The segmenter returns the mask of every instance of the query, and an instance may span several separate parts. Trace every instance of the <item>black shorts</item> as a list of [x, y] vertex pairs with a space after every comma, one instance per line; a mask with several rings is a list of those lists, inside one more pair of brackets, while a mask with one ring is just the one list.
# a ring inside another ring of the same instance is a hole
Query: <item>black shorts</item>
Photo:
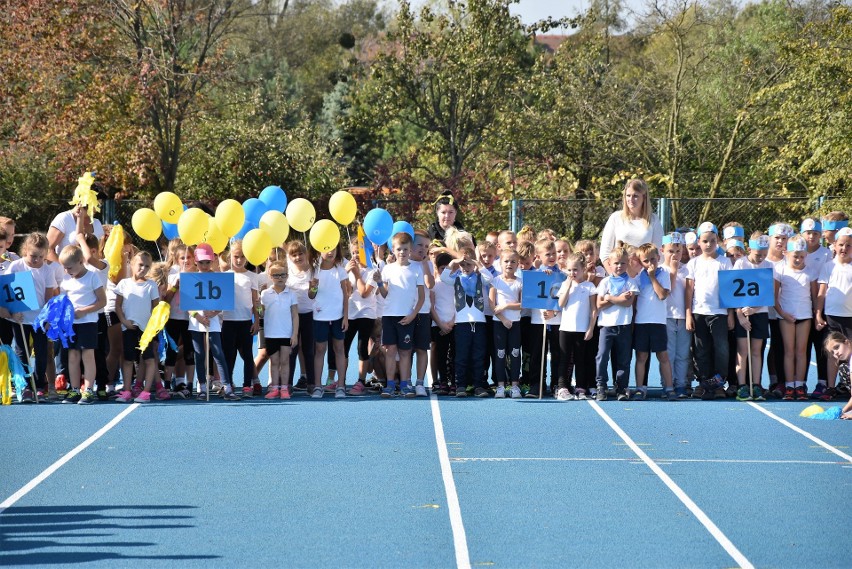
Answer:
[[115, 311], [104, 312], [105, 316], [107, 325], [109, 327], [121, 324], [117, 314]]
[[80, 350], [95, 349], [98, 347], [98, 322], [88, 322], [90, 323], [73, 324], [73, 329], [75, 336], [73, 341], [69, 342], [68, 349]]
[[280, 351], [281, 347], [291, 348], [291, 343], [290, 345], [291, 339], [289, 338], [268, 338], [268, 336], [265, 340], [265, 347], [268, 357]]
[[667, 333], [667, 328], [665, 324], [635, 324], [633, 332], [633, 347], [637, 352], [650, 353], [658, 353], [667, 351], [668, 338]]
[[[748, 317], [751, 324], [751, 328], [750, 335], [751, 339], [767, 340], [769, 336], [769, 320], [768, 313], [756, 313]], [[745, 339], [750, 336], [740, 324], [738, 319], [735, 319], [735, 337], [739, 339]]]
[[[123, 350], [123, 360], [135, 362], [140, 358], [139, 342], [144, 331], [137, 329], [132, 330], [122, 330]], [[143, 360], [155, 359], [153, 348], [155, 340], [153, 340], [141, 354]]]
[[396, 346], [401, 350], [411, 350], [413, 346], [415, 321], [403, 326], [400, 322], [404, 317], [400, 316], [382, 316], [382, 345], [387, 346]]
[[852, 317], [846, 317], [827, 315], [825, 316], [829, 331], [836, 331], [841, 333], [848, 338], [852, 338]]
[[413, 334], [413, 347], [417, 350], [427, 350], [430, 348], [431, 340], [431, 315], [426, 313], [420, 313], [415, 320], [415, 326]]

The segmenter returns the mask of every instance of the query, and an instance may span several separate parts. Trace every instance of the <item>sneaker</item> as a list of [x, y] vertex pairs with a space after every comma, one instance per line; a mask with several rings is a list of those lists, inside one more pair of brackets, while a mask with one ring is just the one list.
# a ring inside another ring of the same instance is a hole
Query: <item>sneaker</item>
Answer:
[[476, 397], [481, 398], [486, 398], [491, 396], [491, 392], [487, 389], [482, 387], [476, 387], [474, 393]]
[[289, 386], [285, 386], [280, 388], [280, 399], [285, 400], [289, 400], [290, 398], [290, 390]]
[[382, 391], [380, 395], [381, 397], [386, 399], [395, 397], [396, 393], [395, 394], [395, 389], [393, 386], [389, 386], [382, 389]]
[[23, 403], [30, 403], [34, 402], [33, 393], [31, 389], [29, 388], [25, 388], [22, 393], [22, 396], [20, 402]]
[[149, 403], [151, 400], [151, 393], [148, 391], [142, 391], [138, 396], [134, 398], [134, 402], [139, 403]]
[[428, 393], [424, 385], [419, 384], [415, 386], [415, 393], [416, 397], [428, 397]]
[[278, 399], [280, 396], [280, 391], [278, 387], [274, 386], [269, 388], [264, 398], [269, 400], [274, 399]]
[[317, 386], [316, 385], [311, 393], [311, 398], [317, 399], [321, 399], [323, 397], [324, 391], [323, 387]]
[[441, 396], [445, 396], [449, 394], [449, 386], [445, 383], [439, 383], [437, 386], [433, 387], [432, 391], [434, 395]]
[[598, 401], [606, 401], [607, 399], [607, 395], [605, 387], [604, 389], [598, 388], [595, 393], [595, 400]]
[[729, 382], [725, 390], [726, 398], [732, 398], [737, 396], [739, 388], [738, 386], [730, 382]]
[[188, 398], [189, 394], [185, 384], [181, 383], [177, 385], [172, 393], [173, 397], [181, 399], [184, 399]]
[[584, 389], [580, 388], [576, 390], [575, 395], [575, 399], [579, 401], [583, 400], [587, 400], [588, 398]]
[[410, 383], [400, 387], [400, 394], [405, 398], [410, 399], [416, 397], [416, 393], [414, 388]]
[[616, 393], [617, 400], [620, 401], [628, 401], [630, 397], [629, 390], [618, 390]]
[[331, 382], [326, 384], [324, 388], [325, 392], [328, 393], [333, 393], [336, 391], [337, 387], [337, 382], [335, 381], [336, 382]]
[[795, 388], [795, 395], [797, 401], [808, 401], [809, 397], [808, 396], [807, 389], [805, 385]]
[[254, 382], [252, 386], [252, 396], [255, 397], [260, 397], [263, 393], [262, 387], [260, 383], [258, 382]]
[[524, 394], [524, 398], [537, 399], [539, 398], [539, 395], [536, 393], [531, 392], [533, 391], [529, 391]]
[[530, 385], [528, 384], [523, 384], [519, 386], [523, 396], [526, 396], [527, 392], [528, 394], [530, 390]]
[[571, 394], [569, 389], [563, 387], [558, 389], [556, 395], [556, 399], [559, 401], [567, 401], [574, 400], [574, 396]]
[[346, 390], [341, 387], [337, 387], [335, 391], [335, 398], [340, 399], [346, 398]]
[[679, 397], [677, 393], [673, 390], [669, 390], [664, 392], [663, 398], [668, 401], [678, 401]]
[[505, 391], [505, 387], [503, 386], [498, 386], [496, 391], [495, 394], [495, 398], [505, 398], [506, 396]]
[[165, 400], [170, 400], [171, 396], [170, 392], [161, 386], [156, 392], [155, 396], [156, 400], [164, 401]]
[[796, 395], [796, 391], [794, 387], [787, 386], [784, 391], [782, 399], [785, 401], [791, 401], [795, 400]]
[[704, 399], [705, 387], [701, 384], [700, 384], [694, 388], [691, 393], [690, 397], [696, 399]]
[[738, 387], [736, 397], [738, 401], [749, 401], [753, 400], [753, 398], [748, 385], [743, 384]]
[[245, 398], [251, 398], [254, 396], [254, 392], [253, 387], [245, 386], [242, 389], [242, 396]]
[[110, 398], [108, 391], [106, 389], [96, 390], [96, 398], [100, 401], [108, 401]]
[[521, 390], [519, 386], [513, 386], [511, 389], [511, 398], [514, 399], [518, 399], [522, 398], [522, 394]]
[[832, 401], [838, 395], [837, 388], [827, 387], [822, 393], [819, 398], [822, 401]]
[[818, 383], [817, 384], [810, 397], [812, 399], [818, 400], [827, 388], [825, 383]]
[[466, 398], [468, 395], [466, 390], [464, 389], [458, 389], [457, 387], [455, 395], [458, 398]]
[[238, 394], [234, 392], [232, 388], [229, 386], [221, 391], [221, 395], [224, 400], [233, 401], [238, 401], [242, 398]]
[[69, 385], [67, 380], [64, 374], [60, 374], [56, 376], [54, 383], [54, 387], [57, 395], [63, 396], [67, 395]]
[[199, 401], [207, 401], [207, 393], [206, 389], [202, 388], [196, 393], [196, 400]]
[[367, 389], [365, 384], [359, 379], [348, 392], [348, 395], [353, 396], [363, 396], [367, 394]]
[[215, 394], [216, 395], [220, 394], [223, 390], [223, 385], [221, 381], [222, 380], [211, 380], [211, 394]]
[[783, 399], [785, 394], [785, 385], [779, 382], [769, 387], [769, 397], [773, 399]]
[[131, 392], [134, 397], [134, 398], [141, 394], [143, 390], [143, 388], [142, 384], [137, 381], [133, 383], [131, 388]]
[[81, 392], [80, 400], [76, 404], [83, 405], [89, 405], [94, 403], [96, 399], [96, 394], [92, 391], [87, 389]]
[[79, 390], [69, 389], [61, 403], [70, 403], [74, 404], [78, 403], [81, 399], [81, 394]]
[[764, 390], [760, 384], [755, 384], [753, 387], [753, 401], [765, 401], [766, 399]]
[[308, 391], [307, 377], [303, 375], [298, 380], [294, 387], [293, 386], [294, 391]]
[[127, 403], [131, 402], [134, 398], [130, 390], [124, 390], [120, 391], [116, 401], [122, 403]]
[[646, 398], [646, 394], [645, 390], [641, 389], [637, 389], [633, 394], [631, 398], [631, 400], [636, 401], [644, 401]]

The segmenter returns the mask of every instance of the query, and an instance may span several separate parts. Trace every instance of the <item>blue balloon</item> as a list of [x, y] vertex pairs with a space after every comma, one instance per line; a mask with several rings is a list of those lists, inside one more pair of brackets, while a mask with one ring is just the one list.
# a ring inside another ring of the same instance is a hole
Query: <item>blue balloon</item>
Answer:
[[251, 221], [256, 227], [259, 226], [260, 219], [269, 209], [265, 203], [256, 198], [251, 198], [242, 203], [245, 214], [246, 221]]
[[393, 218], [389, 212], [381, 208], [375, 208], [366, 214], [363, 224], [364, 233], [367, 238], [374, 243], [379, 244], [385, 243], [392, 236], [393, 224]]
[[243, 239], [246, 234], [250, 231], [258, 228], [258, 224], [252, 223], [250, 220], [246, 219], [242, 228], [232, 239]]
[[409, 234], [413, 241], [414, 238], [414, 228], [409, 222], [400, 220], [395, 222], [392, 227], [391, 238], [398, 233], [404, 232]]
[[277, 186], [268, 186], [259, 194], [259, 200], [265, 203], [269, 211], [278, 211], [283, 213], [286, 209], [287, 203], [287, 197], [283, 189]]
[[177, 224], [167, 223], [169, 222], [162, 221], [162, 230], [164, 235], [170, 240], [174, 239], [179, 238]]

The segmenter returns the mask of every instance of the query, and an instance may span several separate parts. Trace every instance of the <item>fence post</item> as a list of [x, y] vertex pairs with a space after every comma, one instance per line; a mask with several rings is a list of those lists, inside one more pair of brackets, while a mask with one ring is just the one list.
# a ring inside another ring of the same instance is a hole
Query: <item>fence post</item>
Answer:
[[512, 229], [517, 233], [523, 225], [523, 200], [515, 200], [515, 203], [512, 204], [515, 209], [515, 219], [516, 229]]
[[664, 233], [668, 233], [670, 231], [671, 217], [671, 205], [668, 198], [659, 198], [658, 205], [658, 213]]
[[115, 199], [110, 198], [103, 201], [103, 208], [101, 216], [102, 218], [102, 223], [107, 224], [113, 224], [117, 221], [116, 216], [116, 212]]

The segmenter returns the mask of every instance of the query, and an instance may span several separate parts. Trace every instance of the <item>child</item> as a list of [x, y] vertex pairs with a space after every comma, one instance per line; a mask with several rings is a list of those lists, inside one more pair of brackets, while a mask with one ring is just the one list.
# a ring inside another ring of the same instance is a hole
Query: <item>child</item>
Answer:
[[698, 235], [694, 232], [691, 231], [684, 234], [684, 245], [685, 243], [684, 256], [682, 261], [685, 265], [690, 260], [701, 255], [701, 248], [698, 242]]
[[329, 338], [331, 339], [338, 379], [334, 386], [336, 399], [346, 398], [346, 373], [348, 362], [344, 347], [345, 332], [348, 328], [348, 314], [350, 293], [348, 280], [343, 264], [342, 244], [338, 243], [334, 248], [321, 254], [318, 267], [313, 271], [308, 295], [313, 301], [313, 316], [315, 348], [314, 359], [314, 386], [311, 398], [323, 398], [322, 374]]
[[470, 248], [461, 249], [464, 259], [454, 259], [442, 273], [440, 279], [445, 283], [453, 286], [456, 315], [454, 328], [455, 342], [455, 365], [456, 397], [466, 397], [470, 378], [474, 387], [474, 395], [478, 397], [488, 397], [490, 393], [483, 380], [484, 364], [487, 360], [485, 330], [485, 305], [488, 300], [484, 293], [485, 286], [493, 281], [490, 271], [480, 270], [475, 261], [475, 251]]
[[790, 401], [795, 399], [802, 401], [807, 400], [806, 378], [808, 365], [806, 351], [813, 313], [813, 301], [816, 297], [817, 289], [816, 278], [808, 274], [805, 268], [805, 259], [807, 255], [807, 243], [800, 234], [790, 239], [787, 245], [787, 262], [775, 264], [775, 309], [780, 318], [779, 322], [784, 353], [784, 370], [786, 381], [783, 399]]
[[[548, 371], [541, 366], [546, 360], [548, 351], [550, 355], [550, 380], [549, 390], [555, 397], [560, 363], [559, 342], [559, 327], [561, 323], [561, 315], [559, 311], [549, 310], [532, 310], [531, 314], [530, 339], [530, 367], [529, 374], [530, 388], [525, 397], [538, 399], [540, 387], [548, 391], [548, 386], [544, 381]], [[540, 263], [539, 271], [556, 272], [560, 270], [556, 262], [556, 250], [554, 241], [547, 239], [540, 239], [535, 244], [536, 256]]]
[[[833, 331], [828, 334], [824, 344], [824, 349], [831, 354], [836, 366], [840, 366], [845, 365], [848, 373], [849, 368], [852, 367], [852, 342], [848, 337], [837, 331]], [[841, 419], [852, 420], [852, 396], [844, 406], [841, 411]]]
[[263, 307], [264, 319], [265, 344], [270, 363], [269, 372], [269, 383], [265, 399], [290, 399], [289, 379], [290, 355], [291, 348], [297, 346], [300, 322], [298, 310], [298, 300], [296, 294], [287, 287], [288, 270], [284, 262], [275, 261], [267, 265], [267, 273], [272, 282], [272, 286], [265, 289], [260, 296], [260, 301]]
[[598, 324], [601, 328], [596, 359], [596, 400], [603, 401], [607, 398], [607, 369], [610, 359], [610, 352], [614, 351], [614, 361], [616, 393], [618, 401], [625, 401], [629, 399], [629, 369], [632, 352], [632, 330], [633, 306], [639, 289], [635, 282], [628, 274], [628, 252], [622, 247], [615, 247], [608, 257], [612, 274], [602, 279], [597, 288]]
[[839, 211], [832, 211], [825, 216], [822, 223], [822, 234], [830, 250], [834, 252], [834, 245], [837, 232], [842, 229], [848, 227], [848, 216], [845, 212]]
[[646, 375], [646, 365], [652, 352], [656, 355], [660, 368], [664, 389], [664, 398], [674, 402], [677, 398], [673, 388], [671, 365], [667, 349], [667, 307], [666, 300], [670, 293], [672, 280], [665, 268], [659, 266], [659, 254], [655, 245], [647, 243], [639, 247], [637, 252], [644, 269], [637, 278], [639, 291], [637, 296], [634, 323], [633, 346], [636, 351], [636, 361], [635, 365], [637, 390], [634, 394], [633, 400], [643, 400], [647, 398]]
[[[247, 271], [241, 240], [233, 240], [229, 252], [224, 257], [228, 262], [234, 278], [234, 308], [223, 312], [222, 333], [223, 348], [229, 375], [233, 377], [238, 353], [243, 363], [243, 397], [260, 396], [262, 392], [259, 380], [255, 380], [255, 370], [252, 337], [259, 332], [259, 315], [257, 311], [259, 295], [256, 275]], [[220, 268], [222, 268], [222, 258], [220, 254]]]
[[[568, 255], [565, 262], [565, 271], [568, 277], [561, 285], [558, 294], [561, 319], [559, 330], [560, 361], [556, 399], [560, 401], [576, 399], [583, 400], [587, 399], [587, 394], [594, 385], [594, 361], [595, 349], [590, 344], [593, 340], [597, 315], [597, 294], [595, 284], [587, 280], [588, 272], [587, 260], [582, 253], [576, 252]], [[576, 389], [571, 393], [571, 379], [576, 369]]]
[[[192, 336], [189, 329], [189, 314], [180, 308], [180, 297], [179, 293], [181, 272], [196, 272], [197, 268], [193, 251], [178, 240], [174, 240], [169, 244], [170, 256], [168, 263], [172, 264], [168, 278], [169, 287], [163, 299], [171, 304], [169, 318], [164, 331], [173, 342], [167, 342], [166, 351], [164, 380], [168, 386], [174, 379], [174, 387], [173, 396], [184, 399], [191, 397], [195, 373], [195, 353], [192, 342]], [[179, 357], [182, 352], [184, 376], [177, 376], [175, 372]], [[129, 379], [125, 385], [129, 385]]]
[[[805, 218], [802, 222], [800, 228], [801, 234], [807, 244], [807, 256], [805, 260], [805, 270], [814, 280], [818, 279], [825, 264], [832, 260], [832, 252], [821, 244], [822, 226], [816, 218]], [[817, 373], [817, 383], [812, 397], [817, 400], [826, 386], [828, 359], [825, 352], [821, 347], [823, 343], [823, 333], [817, 326], [817, 321], [813, 318], [806, 349], [807, 364], [810, 365], [810, 356], [812, 348], [815, 354]]]
[[[191, 334], [192, 344], [195, 354], [196, 372], [199, 384], [197, 399], [201, 401], [206, 400], [206, 383], [208, 375], [207, 367], [209, 363], [205, 346], [207, 340], [209, 351], [217, 368], [223, 387], [222, 396], [227, 400], [239, 400], [239, 396], [234, 392], [232, 379], [225, 360], [221, 334], [221, 310], [206, 310], [188, 312], [190, 318], [188, 327]], [[199, 273], [213, 273], [214, 263], [218, 264], [218, 258], [209, 244], [204, 243], [197, 245], [194, 254]]]
[[455, 325], [454, 287], [440, 280], [440, 275], [453, 259], [449, 254], [439, 253], [435, 258], [435, 285], [431, 292], [431, 314], [433, 322], [431, 330], [432, 341], [431, 350], [436, 369], [433, 378], [433, 393], [437, 395], [446, 395], [455, 394], [455, 381], [454, 370], [455, 346], [453, 329]]
[[671, 363], [674, 389], [679, 399], [685, 399], [691, 382], [689, 373], [689, 365], [691, 361], [690, 351], [692, 342], [692, 333], [686, 329], [685, 310], [685, 294], [686, 280], [688, 273], [686, 265], [681, 262], [685, 246], [683, 235], [678, 232], [672, 232], [663, 237], [662, 242], [663, 246], [664, 264], [671, 278], [671, 290], [666, 300], [667, 314], [667, 349]]
[[[819, 287], [816, 303], [816, 325], [818, 330], [828, 330], [841, 333], [848, 338], [852, 336], [852, 229], [846, 227], [836, 231], [836, 238], [834, 242], [834, 259], [825, 264], [818, 280]], [[814, 394], [823, 401], [829, 401], [838, 395], [835, 386], [837, 367], [835, 360], [828, 358], [827, 367], [827, 387], [823, 390], [815, 389]]]
[[358, 368], [358, 380], [349, 391], [349, 395], [361, 396], [367, 394], [366, 379], [370, 363], [370, 353], [369, 346], [376, 320], [376, 299], [373, 275], [374, 270], [362, 267], [358, 259], [358, 237], [352, 237], [350, 241], [350, 252], [351, 258], [347, 264], [346, 269], [352, 293], [349, 299], [349, 326], [345, 334], [344, 343], [344, 351], [348, 354], [357, 333], [358, 337], [357, 352], [359, 361]]
[[302, 242], [295, 240], [287, 243], [286, 254], [288, 271], [287, 288], [295, 294], [298, 302], [299, 326], [298, 348], [290, 351], [289, 373], [285, 383], [282, 379], [282, 385], [292, 385], [297, 358], [300, 363], [301, 371], [301, 376], [294, 387], [293, 391], [308, 391], [308, 378], [314, 379], [314, 356], [315, 350], [313, 316], [314, 301], [310, 298], [309, 292], [313, 262], [310, 252]]
[[585, 261], [585, 269], [586, 275], [585, 280], [597, 286], [602, 278], [606, 276], [605, 269], [597, 264], [598, 258], [598, 253], [596, 243], [590, 240], [581, 240], [576, 243], [574, 247], [575, 252], [581, 253], [584, 257]]
[[518, 242], [518, 238], [514, 232], [509, 230], [503, 230], [499, 232], [497, 240], [498, 250], [501, 252], [507, 250], [515, 250]]
[[573, 252], [570, 243], [562, 239], [557, 239], [554, 243], [556, 254], [556, 264], [564, 271], [569, 255]]
[[[82, 405], [94, 403], [95, 397], [92, 388], [96, 374], [96, 369], [94, 351], [97, 346], [97, 312], [106, 306], [105, 291], [100, 279], [95, 273], [85, 268], [83, 254], [77, 246], [69, 245], [60, 252], [59, 261], [68, 277], [63, 280], [60, 286], [61, 291], [66, 294], [74, 308], [74, 338], [68, 345], [68, 370], [70, 377], [71, 388], [62, 403], [77, 403]], [[84, 370], [85, 379], [82, 384], [83, 390], [81, 394], [81, 360]]]
[[[416, 391], [410, 386], [411, 368], [411, 358], [415, 321], [425, 300], [425, 287], [422, 272], [414, 267], [410, 262], [412, 239], [407, 233], [401, 232], [392, 237], [393, 253], [396, 261], [388, 264], [374, 276], [378, 293], [385, 299], [382, 320], [382, 344], [385, 349], [385, 370], [387, 378], [387, 384], [380, 396], [387, 399], [396, 395], [396, 376], [398, 370], [400, 379], [400, 393], [407, 398], [416, 397]], [[397, 356], [399, 356], [399, 365], [397, 370]]]
[[[783, 344], [780, 326], [780, 318], [773, 306], [769, 307], [770, 331], [770, 337], [774, 340], [770, 345], [767, 357], [767, 366], [770, 380], [769, 391], [773, 398], [783, 398], [785, 382], [784, 357], [782, 348]], [[778, 263], [786, 264], [785, 257], [787, 249], [787, 241], [794, 233], [791, 226], [781, 221], [776, 221], [769, 228], [767, 233], [770, 239], [770, 247], [767, 253], [767, 260], [774, 265]]]
[[[435, 286], [435, 281], [427, 253], [430, 239], [427, 233], [421, 230], [416, 230], [411, 255], [412, 267], [422, 273], [424, 284], [424, 301], [419, 311], [415, 324], [413, 338], [413, 346], [417, 357], [416, 366], [417, 373], [416, 377], [415, 394], [418, 398], [428, 396], [425, 386], [425, 376], [427, 371], [429, 350], [431, 343], [431, 289]], [[487, 242], [482, 247], [490, 251], [493, 259], [494, 246]]]
[[694, 396], [700, 395], [703, 399], [722, 399], [726, 397], [724, 386], [729, 365], [728, 331], [734, 328], [733, 310], [722, 308], [719, 303], [718, 286], [718, 273], [723, 270], [731, 270], [732, 266], [726, 257], [717, 255], [718, 233], [716, 226], [709, 222], [703, 222], [698, 229], [698, 243], [701, 249], [701, 255], [690, 260], [687, 266], [688, 271], [685, 292], [686, 326], [688, 331], [694, 332], [696, 355], [698, 362], [698, 373], [701, 389], [695, 391]]
[[[144, 377], [144, 384], [138, 396], [134, 398], [130, 388], [132, 381], [134, 365], [140, 358], [139, 342], [150, 317], [160, 298], [156, 283], [146, 278], [153, 262], [149, 253], [143, 251], [136, 254], [131, 261], [131, 277], [121, 280], [115, 288], [116, 298], [115, 311], [122, 325], [123, 345], [123, 358], [122, 373], [125, 382], [124, 387], [116, 400], [120, 402], [131, 402], [148, 403], [151, 399], [151, 391], [158, 374], [158, 362], [155, 356], [156, 342], [151, 342], [141, 354], [142, 363], [139, 368], [137, 377]], [[156, 390], [156, 398], [160, 400], [169, 399], [169, 392], [160, 383]]]
[[[35, 370], [29, 370], [35, 382], [38, 398], [45, 397], [48, 392], [47, 373], [48, 355], [48, 338], [43, 330], [33, 328], [32, 323], [38, 315], [39, 309], [11, 314], [12, 329], [16, 344], [16, 353], [22, 362], [29, 362], [30, 344], [35, 352]], [[57, 286], [54, 271], [45, 264], [44, 260], [47, 254], [48, 244], [46, 236], [40, 233], [32, 233], [27, 235], [20, 247], [20, 258], [11, 262], [7, 269], [7, 274], [28, 271], [32, 274], [38, 306], [43, 306], [55, 293]], [[21, 402], [33, 402], [33, 394], [28, 386], [22, 395]]]
[[[494, 362], [493, 379], [498, 386], [495, 394], [495, 398], [505, 398], [506, 379], [507, 373], [511, 382], [510, 398], [517, 399], [523, 397], [519, 386], [521, 361], [521, 337], [520, 316], [522, 285], [516, 274], [519, 257], [513, 250], [508, 249], [500, 253], [502, 273], [493, 279], [488, 298], [493, 308], [494, 317], [499, 321], [493, 323], [493, 338], [494, 354], [491, 360]], [[508, 371], [506, 364], [507, 355], [509, 359]]]

